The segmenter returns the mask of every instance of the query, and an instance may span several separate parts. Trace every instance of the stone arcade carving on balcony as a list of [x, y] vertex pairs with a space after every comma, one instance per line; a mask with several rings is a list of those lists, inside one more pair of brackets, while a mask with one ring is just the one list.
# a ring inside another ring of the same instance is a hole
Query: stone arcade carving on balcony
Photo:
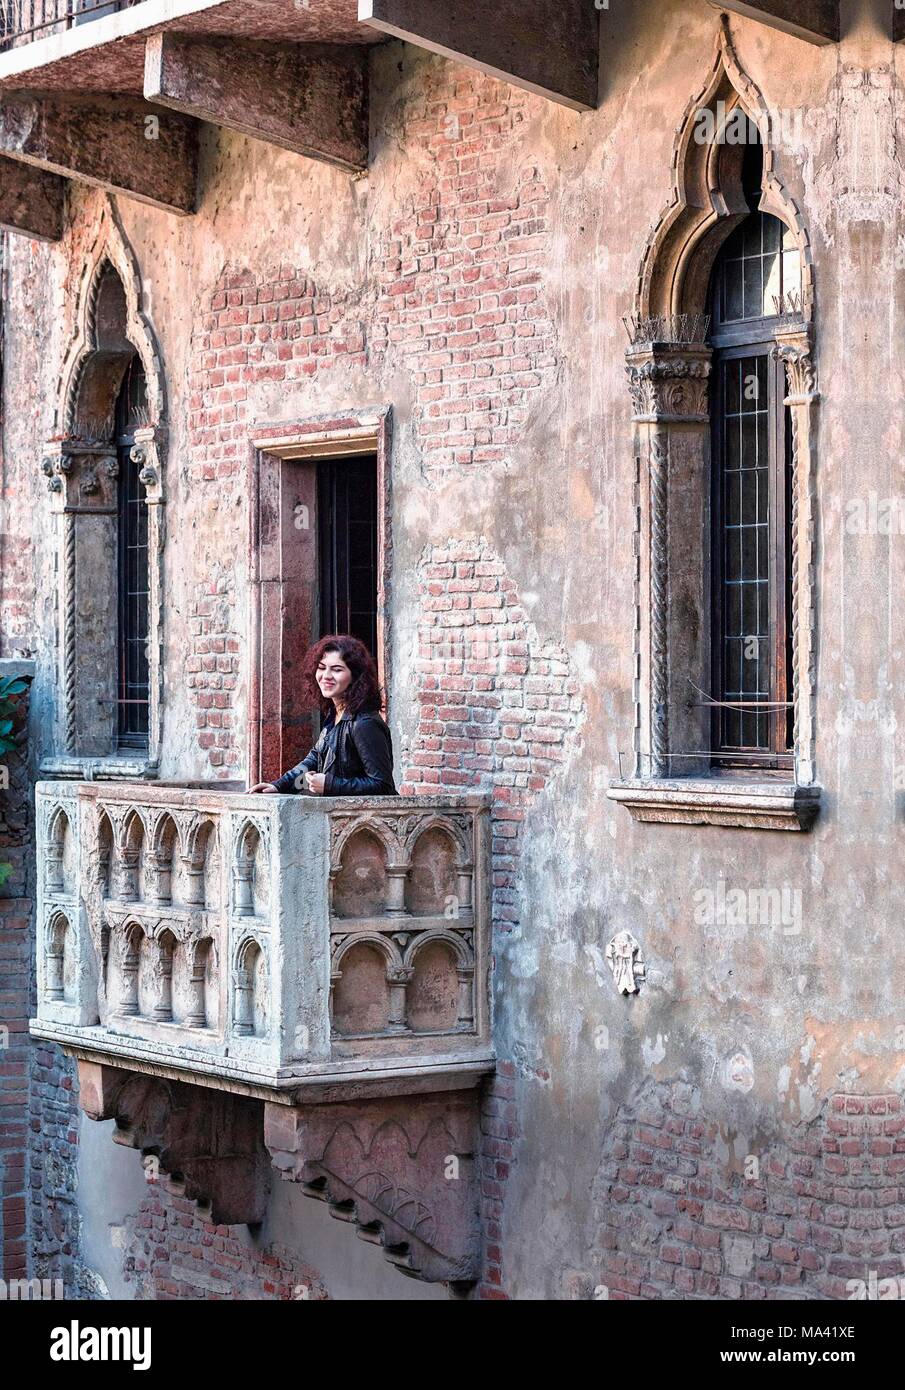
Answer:
[[[489, 1025], [488, 804], [484, 796], [352, 799], [248, 796], [219, 789], [118, 782], [40, 783], [37, 792], [40, 890], [39, 1005], [33, 1032], [61, 1043], [79, 1059], [85, 1113], [118, 1120], [117, 1140], [158, 1155], [163, 1172], [237, 1221], [259, 1220], [267, 1150], [284, 1176], [329, 1202], [334, 1216], [356, 1221], [364, 1238], [380, 1241], [403, 1273], [459, 1284], [475, 1277], [479, 1240], [476, 1176], [477, 1088], [493, 1064]], [[234, 1154], [233, 1178], [223, 1177], [219, 1155]], [[456, 1182], [443, 1175], [446, 1160], [456, 1167]]]

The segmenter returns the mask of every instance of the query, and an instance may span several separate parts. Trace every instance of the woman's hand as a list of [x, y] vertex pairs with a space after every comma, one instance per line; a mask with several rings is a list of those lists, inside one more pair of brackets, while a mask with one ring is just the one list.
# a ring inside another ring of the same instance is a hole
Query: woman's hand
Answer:
[[324, 795], [325, 779], [325, 774], [308, 772], [306, 775], [306, 785], [309, 792], [314, 795]]
[[264, 794], [277, 794], [276, 786], [272, 783], [264, 782], [254, 786], [249, 789], [249, 794], [261, 793]]

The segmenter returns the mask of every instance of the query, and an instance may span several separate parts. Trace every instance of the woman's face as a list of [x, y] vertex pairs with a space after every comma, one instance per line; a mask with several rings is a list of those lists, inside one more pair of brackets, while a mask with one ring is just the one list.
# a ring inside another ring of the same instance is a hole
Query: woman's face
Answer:
[[352, 681], [352, 673], [337, 651], [327, 651], [323, 656], [317, 668], [316, 677], [318, 685], [324, 698], [329, 700], [342, 699]]

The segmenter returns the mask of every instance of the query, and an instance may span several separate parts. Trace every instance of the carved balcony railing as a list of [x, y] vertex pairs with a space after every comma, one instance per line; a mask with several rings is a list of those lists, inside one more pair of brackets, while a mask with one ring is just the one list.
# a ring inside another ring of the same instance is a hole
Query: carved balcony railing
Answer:
[[359, 799], [262, 796], [153, 783], [57, 783], [38, 784], [40, 927], [36, 1032], [95, 1055], [248, 1086], [294, 1091], [332, 1079], [442, 1070], [448, 1061], [489, 1056], [487, 1005], [487, 807], [481, 796]]
[[480, 1083], [493, 1068], [489, 996], [489, 807], [481, 794], [432, 798], [330, 798], [250, 795], [213, 784], [41, 782], [37, 787], [38, 885], [38, 1008], [31, 1032], [60, 1044], [79, 1061], [80, 1106], [94, 1119], [116, 1119], [115, 1141], [155, 1155], [154, 1170], [225, 1224], [262, 1220], [272, 1167], [377, 1244], [403, 1273], [460, 1289], [477, 1279], [480, 1255], [478, 1147]]

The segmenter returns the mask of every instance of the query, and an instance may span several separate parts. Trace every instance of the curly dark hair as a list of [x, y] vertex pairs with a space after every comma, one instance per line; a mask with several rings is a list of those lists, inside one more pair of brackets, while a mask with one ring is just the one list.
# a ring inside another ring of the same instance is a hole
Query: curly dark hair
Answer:
[[346, 713], [350, 717], [365, 711], [381, 711], [384, 704], [383, 693], [379, 685], [375, 661], [365, 644], [355, 637], [345, 634], [334, 634], [323, 637], [306, 652], [302, 665], [302, 674], [307, 693], [320, 708], [322, 715], [327, 716], [334, 708], [332, 700], [323, 698], [316, 680], [317, 668], [327, 652], [336, 652], [352, 672], [352, 680], [345, 696]]

